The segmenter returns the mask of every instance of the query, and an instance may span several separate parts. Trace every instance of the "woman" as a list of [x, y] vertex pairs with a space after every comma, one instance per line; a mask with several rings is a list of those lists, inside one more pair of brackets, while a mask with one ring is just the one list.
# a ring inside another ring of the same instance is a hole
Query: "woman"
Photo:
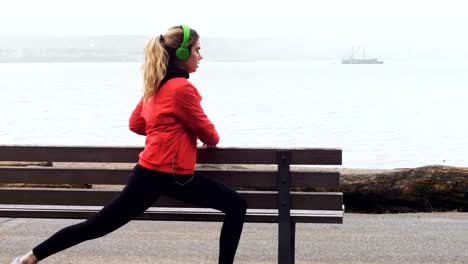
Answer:
[[169, 29], [165, 34], [152, 38], [145, 47], [145, 61], [143, 65], [144, 79], [144, 95], [131, 115], [129, 123], [130, 130], [146, 137], [145, 149], [139, 154], [139, 162], [134, 168], [125, 187], [119, 195], [94, 216], [84, 222], [64, 228], [37, 246], [33, 250], [21, 257], [17, 257], [12, 264], [35, 264], [49, 256], [85, 241], [103, 236], [119, 228], [144, 212], [162, 195], [168, 196], [200, 206], [213, 208], [226, 213], [220, 236], [219, 253], [219, 263], [233, 263], [243, 226], [247, 203], [234, 191], [194, 171], [196, 159], [196, 145], [198, 139], [202, 141], [205, 147], [214, 147], [220, 139], [214, 126], [205, 114], [200, 104], [201, 97], [196, 88], [188, 81], [189, 73], [195, 72], [201, 59], [199, 36], [196, 31], [185, 26], [176, 26]]

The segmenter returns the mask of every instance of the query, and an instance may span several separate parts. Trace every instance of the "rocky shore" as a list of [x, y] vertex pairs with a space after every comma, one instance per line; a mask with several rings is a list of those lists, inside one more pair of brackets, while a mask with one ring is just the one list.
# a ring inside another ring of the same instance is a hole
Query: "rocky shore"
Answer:
[[342, 172], [341, 177], [341, 185], [340, 189], [344, 194], [344, 202], [348, 211], [355, 212], [380, 213], [393, 212], [423, 212], [446, 211], [455, 211], [468, 212], [468, 168], [461, 167], [439, 166], [425, 166], [416, 168], [394, 170], [378, 172], [368, 172], [364, 171], [351, 173]]

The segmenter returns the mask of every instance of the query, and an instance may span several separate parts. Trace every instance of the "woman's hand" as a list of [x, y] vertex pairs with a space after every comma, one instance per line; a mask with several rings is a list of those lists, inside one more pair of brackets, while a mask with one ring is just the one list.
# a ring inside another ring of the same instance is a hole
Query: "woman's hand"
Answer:
[[204, 143], [198, 139], [197, 140], [197, 147], [199, 147], [201, 143], [201, 148], [216, 148], [216, 145], [209, 145]]

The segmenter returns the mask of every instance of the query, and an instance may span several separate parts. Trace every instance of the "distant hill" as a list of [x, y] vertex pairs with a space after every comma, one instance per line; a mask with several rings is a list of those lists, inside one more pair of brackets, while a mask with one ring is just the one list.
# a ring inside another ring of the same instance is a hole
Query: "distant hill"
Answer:
[[119, 61], [141, 61], [142, 57], [142, 49], [145, 42], [148, 38], [145, 36], [133, 36], [129, 37], [115, 36], [101, 36], [97, 37], [93, 36], [60, 37], [54, 36], [9, 36], [0, 38], [0, 62], [84, 62]]
[[[67, 37], [51, 36], [0, 36], [0, 62], [116, 62], [143, 62], [143, 48], [150, 36], [137, 35], [109, 36], [71, 36]], [[219, 61], [239, 61], [272, 60], [323, 59], [328, 55], [321, 53], [313, 55], [311, 51], [295, 49], [289, 45], [296, 42], [288, 40], [282, 42], [266, 38], [225, 39], [221, 38], [202, 39], [202, 54], [206, 60]]]

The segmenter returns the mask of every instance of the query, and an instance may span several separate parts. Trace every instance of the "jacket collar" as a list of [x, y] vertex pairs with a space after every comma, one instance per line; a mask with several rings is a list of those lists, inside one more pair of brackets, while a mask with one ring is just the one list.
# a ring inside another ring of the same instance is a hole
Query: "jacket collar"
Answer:
[[188, 79], [189, 77], [189, 73], [186, 71], [182, 69], [174, 67], [169, 67], [167, 71], [165, 76], [161, 82], [160, 86], [161, 86], [169, 80], [174, 78], [181, 77]]

